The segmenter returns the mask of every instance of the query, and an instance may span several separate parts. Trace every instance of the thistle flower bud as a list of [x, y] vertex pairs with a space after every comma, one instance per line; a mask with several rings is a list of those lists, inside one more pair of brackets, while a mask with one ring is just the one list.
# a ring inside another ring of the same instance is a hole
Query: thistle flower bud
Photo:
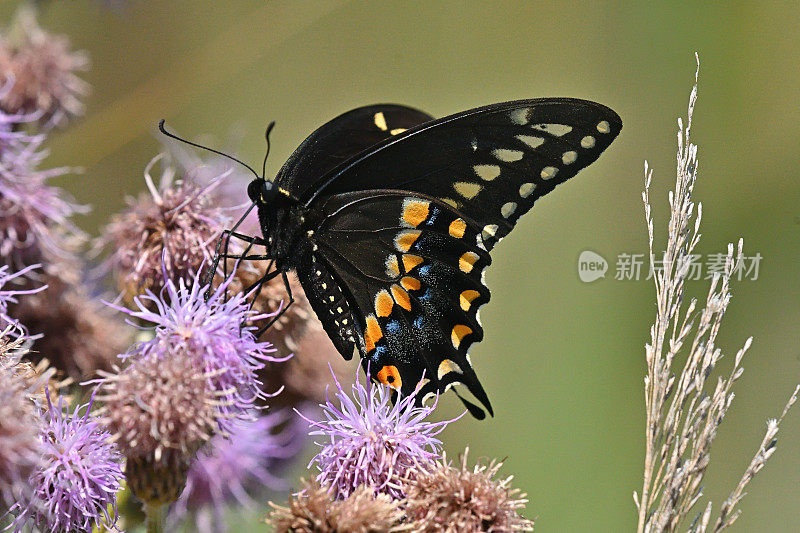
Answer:
[[53, 368], [76, 381], [93, 377], [98, 370], [110, 370], [118, 353], [124, 350], [131, 338], [131, 330], [105, 306], [91, 296], [85, 285], [65, 283], [57, 276], [45, 273], [39, 277], [39, 282], [48, 284], [45, 291], [23, 298], [11, 307], [11, 312], [27, 329], [31, 335], [37, 335], [26, 358], [37, 363], [46, 355]]
[[304, 489], [290, 499], [288, 507], [278, 506], [270, 502], [273, 508], [266, 522], [272, 526], [276, 533], [366, 533], [379, 532], [394, 533], [414, 530], [413, 524], [406, 523], [399, 502], [384, 494], [375, 495], [371, 487], [361, 486], [354, 490], [346, 499], [337, 501], [333, 500], [328, 490], [315, 482], [304, 482]]
[[525, 494], [509, 487], [514, 476], [499, 480], [495, 479], [502, 465], [500, 461], [492, 461], [487, 465], [476, 465], [471, 471], [467, 467], [468, 449], [461, 458], [461, 464], [458, 468], [448, 465], [446, 457], [429, 467], [418, 471], [408, 484], [405, 506], [407, 518], [419, 525], [415, 531], [434, 533], [451, 531], [468, 532], [494, 532], [533, 531], [533, 522], [522, 517], [519, 512], [528, 501]]
[[[57, 271], [49, 265], [56, 259], [74, 261], [74, 255], [86, 241], [86, 235], [70, 220], [73, 215], [86, 212], [88, 208], [76, 204], [63, 190], [46, 184], [49, 179], [70, 173], [70, 169], [60, 168], [41, 170], [39, 166], [46, 155], [41, 147], [45, 139], [43, 134], [32, 136], [12, 130], [31, 118], [22, 116], [8, 116], [0, 111], [0, 252], [6, 264], [21, 268], [38, 263], [43, 263], [46, 271], [55, 274], [68, 281], [77, 281], [79, 269], [73, 268], [64, 269], [63, 263]], [[8, 89], [0, 89], [1, 96]]]
[[[101, 415], [126, 456], [134, 459], [127, 471], [132, 490], [142, 499], [157, 498], [153, 503], [167, 503], [162, 498], [177, 498], [182, 490], [189, 462], [199, 447], [217, 433], [228, 434], [233, 428], [236, 420], [251, 419], [253, 402], [264, 397], [255, 373], [266, 361], [277, 360], [269, 356], [272, 350], [269, 344], [256, 341], [251, 329], [240, 325], [254, 315], [241, 295], [235, 295], [225, 300], [225, 285], [212, 292], [207, 301], [203, 296], [205, 290], [196, 275], [189, 288], [182, 279], [177, 284], [169, 279], [158, 297], [148, 290], [144, 296], [134, 298], [134, 310], [113, 306], [143, 324], [152, 323], [153, 337], [136, 345], [122, 357], [130, 362], [129, 367], [113, 374], [105, 373], [100, 381], [100, 399], [106, 402]], [[166, 487], [161, 485], [162, 478], [169, 480]]]
[[63, 125], [72, 117], [83, 113], [82, 99], [89, 91], [89, 85], [78, 77], [77, 73], [88, 69], [88, 56], [83, 52], [72, 52], [67, 37], [48, 34], [37, 24], [35, 8], [24, 4], [18, 10], [10, 28], [0, 36], [0, 81], [13, 82], [13, 88], [0, 98], [0, 108], [10, 114], [35, 112], [43, 123]]
[[212, 259], [216, 242], [229, 221], [224, 213], [209, 200], [207, 188], [202, 188], [189, 180], [176, 179], [175, 170], [168, 162], [162, 165], [159, 186], [155, 185], [150, 173], [154, 166], [165, 157], [161, 154], [151, 161], [144, 173], [149, 194], [142, 194], [136, 199], [128, 198], [128, 208], [111, 219], [98, 243], [98, 247], [109, 247], [111, 253], [105, 264], [114, 275], [118, 288], [128, 302], [148, 290], [158, 294], [166, 279], [193, 279]]

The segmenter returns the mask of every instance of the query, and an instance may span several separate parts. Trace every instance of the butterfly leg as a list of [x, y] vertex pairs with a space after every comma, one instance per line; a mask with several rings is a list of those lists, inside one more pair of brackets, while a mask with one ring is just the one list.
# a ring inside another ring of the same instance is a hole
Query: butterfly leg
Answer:
[[[205, 295], [206, 300], [210, 297], [211, 292], [210, 287], [218, 267], [221, 256], [220, 252], [224, 242], [224, 256], [228, 255], [229, 242], [232, 236], [249, 243], [247, 250], [255, 244], [267, 246], [264, 239], [254, 236], [247, 236], [235, 231], [243, 222], [250, 212], [256, 205], [254, 202], [246, 211], [233, 227], [232, 229], [223, 231], [217, 243], [215, 250], [215, 254], [210, 268], [202, 284], [210, 286]], [[224, 279], [227, 279], [227, 260], [224, 266]]]
[[290, 286], [287, 273], [284, 271], [275, 271], [275, 276], [279, 272], [282, 277], [285, 289], [288, 296], [288, 302], [283, 307], [275, 316], [271, 318], [269, 322], [256, 333], [256, 338], [260, 337], [265, 332], [282, 316], [295, 301]]

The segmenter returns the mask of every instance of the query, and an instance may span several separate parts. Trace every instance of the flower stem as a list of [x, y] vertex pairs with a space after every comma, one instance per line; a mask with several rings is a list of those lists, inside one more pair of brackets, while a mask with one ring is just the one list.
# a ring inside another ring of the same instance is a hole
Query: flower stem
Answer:
[[163, 533], [164, 529], [163, 525], [164, 519], [164, 506], [157, 504], [144, 504], [144, 510], [146, 517], [145, 521], [147, 533]]

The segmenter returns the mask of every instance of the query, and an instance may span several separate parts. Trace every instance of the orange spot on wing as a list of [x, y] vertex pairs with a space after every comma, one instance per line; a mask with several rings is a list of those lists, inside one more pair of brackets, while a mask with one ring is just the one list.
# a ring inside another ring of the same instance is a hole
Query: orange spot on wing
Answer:
[[377, 374], [377, 379], [385, 385], [399, 390], [402, 385], [402, 381], [398, 367], [391, 365], [384, 365]]
[[466, 224], [464, 220], [458, 218], [453, 221], [449, 226], [449, 234], [454, 237], [459, 239], [463, 237], [466, 229]]
[[459, 259], [459, 268], [462, 272], [467, 273], [471, 272], [475, 264], [479, 258], [478, 254], [470, 251], [463, 254]]
[[391, 314], [393, 305], [393, 301], [387, 290], [382, 290], [378, 292], [375, 298], [375, 306], [376, 314], [380, 317], [387, 317]]
[[464, 337], [474, 331], [469, 327], [465, 325], [457, 324], [453, 329], [451, 335], [451, 340], [454, 347], [458, 349]]
[[463, 311], [468, 311], [471, 306], [471, 303], [481, 294], [475, 290], [464, 290], [460, 295], [460, 305]]
[[407, 311], [411, 311], [411, 302], [409, 294], [402, 288], [397, 285], [392, 285], [390, 289], [395, 302], [402, 308]]
[[419, 290], [421, 286], [421, 282], [418, 279], [408, 276], [401, 278], [400, 284], [407, 290]]
[[403, 252], [407, 252], [420, 236], [421, 231], [417, 230], [410, 230], [399, 233], [395, 239], [395, 244], [398, 250]]
[[428, 218], [429, 212], [429, 202], [417, 200], [405, 200], [403, 209], [402, 220], [411, 227], [416, 227], [424, 222]]
[[402, 260], [405, 272], [408, 273], [425, 260], [421, 257], [416, 255], [407, 254], [402, 255]]
[[366, 319], [366, 327], [364, 335], [365, 345], [368, 353], [375, 349], [375, 344], [384, 336], [377, 320], [374, 316], [368, 316]]

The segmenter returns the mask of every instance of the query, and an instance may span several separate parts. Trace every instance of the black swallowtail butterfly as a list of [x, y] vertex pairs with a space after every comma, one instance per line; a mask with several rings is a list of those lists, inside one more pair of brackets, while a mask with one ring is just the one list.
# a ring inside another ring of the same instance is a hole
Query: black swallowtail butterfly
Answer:
[[[298, 147], [271, 182], [261, 177], [249, 183], [247, 193], [257, 210], [264, 238], [247, 237], [231, 230], [230, 235], [267, 248], [263, 258], [274, 260], [275, 270], [264, 279], [282, 275], [288, 291], [287, 271], [295, 270], [317, 317], [345, 360], [357, 355], [371, 378], [407, 395], [419, 388], [418, 401], [462, 383], [492, 415], [490, 402], [474, 371], [468, 355], [468, 347], [484, 338], [477, 310], [490, 299], [483, 275], [491, 261], [490, 252], [537, 200], [596, 160], [622, 130], [621, 118], [612, 110], [595, 102], [564, 98], [543, 98], [493, 104], [435, 120], [423, 111], [397, 105], [373, 105], [346, 112], [316, 130]], [[474, 416], [484, 418], [482, 409], [459, 396]]]

